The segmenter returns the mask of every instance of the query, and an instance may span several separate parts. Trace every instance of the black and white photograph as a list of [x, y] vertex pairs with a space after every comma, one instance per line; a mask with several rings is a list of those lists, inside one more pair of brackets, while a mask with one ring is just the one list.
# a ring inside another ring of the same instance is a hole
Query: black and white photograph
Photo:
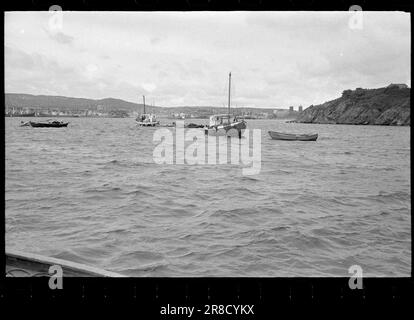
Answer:
[[358, 6], [342, 11], [70, 11], [56, 5], [48, 11], [9, 11], [4, 13], [5, 239], [7, 277], [134, 277], [208, 278], [217, 277], [356, 277], [394, 278], [411, 276], [410, 94], [411, 86], [411, 28], [410, 13], [399, 11], [364, 11]]

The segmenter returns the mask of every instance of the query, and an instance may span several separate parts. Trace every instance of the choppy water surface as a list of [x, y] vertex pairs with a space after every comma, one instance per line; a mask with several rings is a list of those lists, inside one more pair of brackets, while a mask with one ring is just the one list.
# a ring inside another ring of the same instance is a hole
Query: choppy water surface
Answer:
[[[247, 127], [262, 129], [262, 161], [260, 175], [242, 176], [241, 165], [157, 165], [153, 159], [155, 128], [138, 128], [132, 119], [103, 119], [73, 118], [67, 129], [18, 127], [22, 118], [6, 118], [6, 247], [75, 261], [134, 276], [348, 276], [348, 268], [354, 264], [361, 265], [366, 276], [409, 276], [411, 268], [410, 127], [400, 127], [288, 124], [281, 121], [250, 120]], [[271, 140], [266, 133], [272, 131], [319, 132], [318, 142], [291, 142]]]

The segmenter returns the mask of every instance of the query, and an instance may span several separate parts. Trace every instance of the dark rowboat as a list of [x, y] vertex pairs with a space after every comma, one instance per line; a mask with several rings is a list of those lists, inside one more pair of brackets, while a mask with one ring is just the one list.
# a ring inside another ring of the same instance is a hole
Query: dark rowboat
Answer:
[[188, 124], [183, 126], [186, 128], [204, 128], [205, 126], [206, 125], [191, 123]]
[[62, 277], [125, 277], [123, 275], [78, 263], [60, 259], [38, 255], [36, 254], [24, 253], [12, 250], [6, 250], [6, 276], [11, 277], [49, 277], [52, 275], [56, 274], [56, 272], [49, 273], [49, 268], [54, 265], [59, 265], [62, 269]]
[[31, 121], [29, 122], [32, 127], [49, 127], [56, 128], [63, 127], [67, 127], [69, 122], [64, 123], [64, 122], [59, 121], [43, 122], [33, 122]]
[[272, 139], [277, 140], [299, 141], [316, 141], [318, 137], [318, 134], [296, 134], [282, 133], [273, 131], [269, 131], [269, 134]]

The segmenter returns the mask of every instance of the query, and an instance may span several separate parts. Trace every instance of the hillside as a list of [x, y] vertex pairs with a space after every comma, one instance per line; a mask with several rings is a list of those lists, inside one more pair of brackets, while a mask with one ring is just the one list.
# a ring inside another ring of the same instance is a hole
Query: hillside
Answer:
[[[5, 93], [5, 105], [6, 109], [15, 107], [16, 108], [28, 108], [44, 110], [45, 109], [55, 109], [61, 111], [68, 111], [92, 109], [95, 110], [100, 108], [104, 110], [120, 110], [129, 112], [136, 111], [143, 112], [143, 105], [129, 102], [120, 99], [108, 98], [98, 100], [82, 98], [76, 98], [60, 96], [37, 95]], [[160, 108], [154, 107], [148, 107], [147, 111], [153, 110], [155, 111]]]
[[410, 125], [410, 89], [405, 85], [398, 85], [392, 84], [387, 87], [375, 89], [366, 89], [358, 88], [355, 90], [345, 90], [340, 98], [326, 102], [320, 105], [314, 105], [307, 108], [298, 115], [296, 122], [309, 123], [349, 124], [389, 125]]
[[[13, 108], [28, 109], [39, 111], [51, 109], [61, 111], [79, 111], [90, 110], [117, 111], [124, 111], [129, 113], [136, 112], [143, 113], [143, 104], [138, 104], [119, 99], [111, 98], [100, 99], [96, 100], [92, 99], [67, 97], [61, 96], [36, 95], [12, 93], [5, 93], [5, 109], [9, 110]], [[214, 114], [227, 112], [227, 108], [223, 107], [205, 106], [186, 106], [170, 107], [150, 106], [146, 105], [146, 112], [153, 112], [162, 115], [168, 115], [174, 113], [191, 113], [204, 116]], [[257, 108], [238, 108], [232, 107], [232, 112], [236, 113], [272, 113], [273, 109]]]

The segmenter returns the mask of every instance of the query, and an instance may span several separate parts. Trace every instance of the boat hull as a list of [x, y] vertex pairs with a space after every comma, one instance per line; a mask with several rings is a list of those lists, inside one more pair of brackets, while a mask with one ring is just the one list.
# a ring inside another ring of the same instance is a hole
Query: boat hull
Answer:
[[275, 140], [297, 141], [316, 141], [318, 137], [318, 134], [291, 134], [278, 132], [272, 131], [268, 132], [271, 138]]
[[184, 125], [184, 128], [205, 128], [206, 126], [201, 124], [189, 123], [188, 125]]
[[209, 127], [205, 129], [205, 133], [211, 135], [229, 135], [231, 136], [237, 133], [237, 134], [240, 138], [242, 132], [247, 126], [245, 121], [239, 121], [237, 122], [233, 122], [233, 123], [214, 126], [209, 126]]
[[54, 128], [67, 127], [68, 125], [68, 123], [40, 123], [30, 122], [30, 126], [35, 127], [47, 127]]
[[82, 264], [55, 258], [47, 257], [35, 254], [30, 254], [12, 250], [6, 250], [6, 276], [13, 277], [48, 277], [55, 273], [49, 274], [49, 268], [54, 265], [59, 265], [62, 269], [62, 277], [124, 277], [124, 275], [89, 266]]
[[158, 120], [157, 122], [138, 122], [137, 120], [137, 124], [140, 126], [147, 126], [154, 127], [159, 125], [159, 124]]

